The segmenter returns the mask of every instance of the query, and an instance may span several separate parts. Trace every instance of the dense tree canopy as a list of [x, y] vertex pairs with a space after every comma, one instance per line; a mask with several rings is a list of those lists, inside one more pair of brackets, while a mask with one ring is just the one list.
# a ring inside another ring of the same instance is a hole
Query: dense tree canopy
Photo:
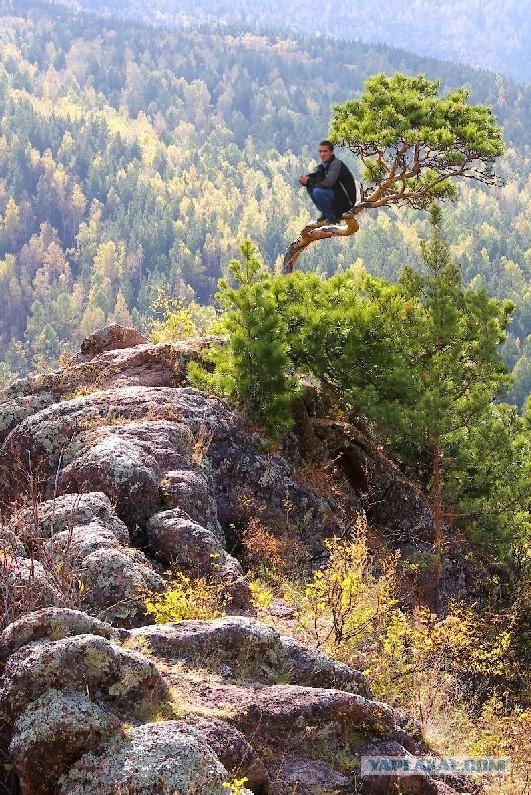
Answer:
[[364, 164], [363, 178], [374, 184], [363, 188], [361, 200], [374, 207], [399, 203], [423, 209], [435, 198], [455, 197], [455, 188], [451, 178], [467, 177], [489, 185], [495, 185], [494, 162], [503, 152], [502, 132], [495, 122], [491, 109], [483, 105], [470, 105], [467, 101], [470, 92], [462, 88], [439, 98], [439, 82], [427, 80], [422, 74], [412, 78], [399, 73], [389, 77], [379, 73], [366, 81], [362, 97], [335, 106], [330, 127], [333, 142], [348, 147]]
[[[355, 97], [370, 73], [401, 71], [440, 79], [444, 95], [465, 83], [471, 88], [470, 103], [492, 103], [509, 148], [499, 164], [504, 187], [494, 190], [473, 183], [459, 187], [460, 201], [444, 212], [444, 225], [454, 260], [461, 264], [464, 280], [517, 303], [504, 355], [525, 382], [527, 338], [531, 332], [531, 260], [528, 253], [530, 191], [526, 150], [529, 126], [525, 113], [529, 103], [525, 88], [489, 74], [351, 42], [258, 35], [234, 30], [157, 30], [96, 19], [33, 0], [0, 1], [2, 16], [0, 59], [0, 345], [3, 375], [49, 365], [102, 322], [122, 317], [148, 329], [153, 315], [151, 305], [162, 289], [175, 301], [209, 303], [241, 241], [251, 234], [270, 270], [278, 266], [286, 246], [311, 215], [307, 198], [297, 185], [297, 176], [310, 169], [316, 143], [326, 132], [331, 106]], [[369, 223], [362, 224], [354, 246], [329, 241], [307, 252], [298, 267], [326, 274], [349, 267], [353, 260], [361, 261], [373, 275], [395, 279], [405, 264], [420, 265], [420, 239], [426, 235], [426, 222], [413, 209], [374, 211]], [[347, 155], [347, 161], [360, 179], [360, 163]], [[524, 386], [511, 393], [523, 404]]]
[[373, 277], [359, 267], [328, 278], [300, 272], [271, 278], [260, 268], [250, 243], [243, 248], [244, 263], [232, 262], [233, 285], [221, 282], [221, 327], [227, 344], [214, 346], [204, 355], [209, 370], [191, 364], [191, 372], [201, 386], [226, 396], [275, 437], [289, 425], [288, 401], [293, 397], [295, 375], [307, 373], [326, 385], [336, 416], [365, 416], [405, 467], [431, 494], [434, 520], [435, 582], [439, 579], [444, 548], [444, 529], [457, 524], [490, 552], [502, 559], [516, 550], [525, 555], [531, 532], [531, 439], [528, 421], [499, 399], [509, 379], [499, 351], [514, 306], [490, 297], [484, 289], [464, 288], [459, 269], [452, 261], [442, 235], [440, 209], [434, 205], [431, 211], [432, 234], [423, 245], [423, 271], [405, 268], [397, 285]]

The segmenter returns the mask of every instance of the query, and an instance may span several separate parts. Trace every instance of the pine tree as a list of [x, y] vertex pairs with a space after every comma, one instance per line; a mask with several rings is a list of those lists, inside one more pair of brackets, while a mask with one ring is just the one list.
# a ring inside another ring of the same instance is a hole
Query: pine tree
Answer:
[[499, 347], [505, 336], [504, 332], [513, 308], [511, 303], [489, 298], [484, 290], [464, 290], [459, 270], [451, 261], [448, 247], [441, 234], [442, 223], [440, 208], [434, 204], [430, 209], [431, 239], [422, 244], [422, 258], [427, 271], [423, 275], [406, 268], [400, 280], [406, 293], [420, 299], [418, 321], [411, 340], [410, 362], [419, 389], [412, 411], [408, 406], [402, 418], [404, 431], [415, 438], [429, 459], [431, 472], [431, 496], [434, 521], [435, 583], [435, 602], [439, 610], [443, 529], [446, 519], [443, 499], [446, 477], [459, 466], [457, 453], [462, 433], [470, 434], [472, 428], [479, 423], [508, 382], [508, 375], [500, 356]]
[[531, 535], [531, 426], [525, 417], [519, 415], [516, 407], [495, 401], [464, 429], [457, 434], [453, 447], [451, 465], [446, 468], [444, 488], [447, 502], [459, 508], [452, 518], [453, 523], [466, 530], [468, 536], [476, 543], [487, 548], [492, 555], [500, 560], [517, 559], [528, 560]]
[[285, 326], [278, 312], [269, 276], [258, 260], [255, 247], [249, 240], [241, 245], [243, 260], [232, 260], [228, 267], [237, 285], [231, 287], [227, 280], [220, 280], [217, 298], [224, 312], [220, 329], [227, 339], [226, 344], [213, 346], [204, 356], [204, 361], [214, 366], [213, 373], [194, 363], [190, 364], [190, 376], [196, 384], [223, 396], [247, 412], [250, 418], [264, 426], [268, 435], [274, 439], [292, 424], [290, 405], [296, 393], [295, 381], [289, 372], [289, 362]]

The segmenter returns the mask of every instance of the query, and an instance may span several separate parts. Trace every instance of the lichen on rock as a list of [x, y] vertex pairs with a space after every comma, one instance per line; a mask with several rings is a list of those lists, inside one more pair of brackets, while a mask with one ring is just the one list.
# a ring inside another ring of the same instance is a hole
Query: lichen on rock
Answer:
[[[208, 340], [156, 345], [134, 330], [113, 325], [93, 333], [67, 368], [21, 381], [9, 388], [0, 409], [0, 508], [8, 519], [0, 537], [0, 553], [11, 556], [1, 575], [10, 586], [34, 586], [34, 611], [11, 624], [0, 635], [0, 747], [10, 755], [22, 795], [224, 795], [231, 780], [247, 776], [246, 795], [319, 795], [359, 791], [355, 771], [338, 764], [338, 753], [355, 764], [364, 749], [403, 754], [425, 749], [416, 725], [401, 714], [373, 700], [364, 675], [287, 635], [293, 609], [281, 599], [267, 619], [278, 624], [274, 628], [252, 617], [243, 550], [250, 521], [258, 519], [265, 538], [275, 541], [287, 535], [306, 565], [326, 559], [326, 538], [349, 533], [350, 520], [370, 521], [380, 529], [395, 525], [402, 536], [423, 537], [432, 517], [420, 494], [363, 434], [317, 416], [324, 398], [308, 387], [295, 408], [297, 425], [280, 454], [266, 451], [261, 439], [226, 402], [187, 385], [186, 363], [199, 357]], [[212, 620], [150, 625], [144, 604], [147, 593], [167, 589], [166, 566], [191, 577], [198, 576], [232, 596], [229, 610], [244, 613]], [[306, 447], [332, 455], [338, 476], [348, 485], [348, 506], [329, 491], [316, 489], [296, 468]], [[70, 566], [78, 581], [75, 610], [66, 607], [53, 575], [59, 565]], [[438, 784], [427, 780], [402, 783], [404, 792], [436, 793]], [[388, 492], [403, 509], [397, 522], [384, 498]], [[377, 783], [364, 782], [364, 794], [384, 792]]]
[[9, 753], [18, 769], [22, 791], [36, 795], [53, 795], [58, 778], [67, 771], [79, 755], [96, 747], [104, 737], [119, 727], [118, 719], [106, 712], [82, 693], [64, 693], [51, 688], [35, 701], [31, 702], [17, 718], [13, 727]]
[[[222, 786], [228, 779], [228, 773], [208, 745], [206, 740], [199, 731], [179, 721], [163, 721], [134, 728], [129, 739], [115, 742], [104, 754], [98, 755], [91, 753], [85, 754], [59, 783], [58, 795], [92, 795], [96, 791], [102, 795], [114, 795], [117, 791], [140, 795], [160, 795], [166, 792], [181, 795], [225, 795], [228, 790]], [[253, 795], [246, 788], [241, 795]]]

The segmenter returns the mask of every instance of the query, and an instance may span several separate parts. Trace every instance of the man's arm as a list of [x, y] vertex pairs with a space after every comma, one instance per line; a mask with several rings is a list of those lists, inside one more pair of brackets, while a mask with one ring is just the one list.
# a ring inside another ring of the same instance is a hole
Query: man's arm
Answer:
[[328, 188], [333, 188], [339, 177], [340, 172], [341, 168], [341, 161], [334, 159], [328, 169], [326, 176], [317, 183], [317, 187]]
[[314, 185], [319, 174], [319, 165], [317, 168], [312, 172], [299, 178], [299, 183], [303, 185]]

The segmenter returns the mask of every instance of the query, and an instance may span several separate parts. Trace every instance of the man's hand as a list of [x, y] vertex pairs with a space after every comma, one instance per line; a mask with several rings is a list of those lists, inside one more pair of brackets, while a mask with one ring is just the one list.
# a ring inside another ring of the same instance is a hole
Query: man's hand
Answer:
[[310, 178], [306, 175], [300, 177], [299, 178], [298, 182], [302, 185], [306, 186]]

